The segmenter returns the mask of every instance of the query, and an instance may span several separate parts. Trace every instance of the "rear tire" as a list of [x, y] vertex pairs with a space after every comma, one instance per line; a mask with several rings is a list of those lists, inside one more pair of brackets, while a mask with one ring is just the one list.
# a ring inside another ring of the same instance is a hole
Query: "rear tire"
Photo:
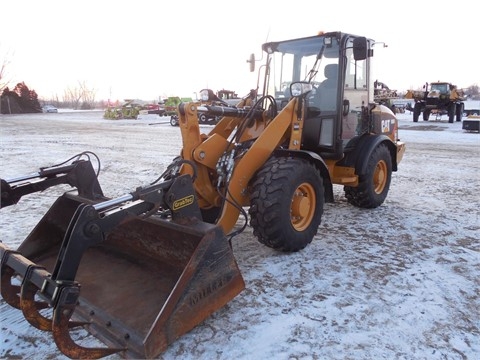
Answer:
[[381, 205], [384, 201], [388, 193], [391, 180], [392, 166], [392, 160], [390, 152], [386, 145], [382, 143], [375, 148], [368, 160], [366, 171], [364, 175], [359, 176], [359, 183], [357, 187], [344, 186], [344, 189], [347, 200], [352, 205], [362, 208], [375, 208]]
[[463, 119], [462, 118], [464, 110], [464, 104], [462, 103], [460, 103], [456, 105], [456, 121], [459, 122]]
[[415, 103], [413, 110], [413, 122], [418, 122], [419, 117], [421, 112], [421, 104], [419, 103]]
[[456, 105], [457, 104], [453, 103], [448, 106], [448, 116], [449, 120], [448, 121], [449, 123], [453, 123], [454, 121], [456, 109]]
[[423, 113], [423, 119], [424, 121], [428, 121], [430, 116], [431, 110], [424, 110]]
[[254, 233], [260, 243], [277, 250], [288, 252], [293, 252], [301, 250], [311, 243], [318, 229], [323, 211], [324, 197], [323, 180], [319, 171], [312, 163], [299, 158], [270, 158], [258, 172], [251, 183], [250, 206], [249, 212], [251, 225]]

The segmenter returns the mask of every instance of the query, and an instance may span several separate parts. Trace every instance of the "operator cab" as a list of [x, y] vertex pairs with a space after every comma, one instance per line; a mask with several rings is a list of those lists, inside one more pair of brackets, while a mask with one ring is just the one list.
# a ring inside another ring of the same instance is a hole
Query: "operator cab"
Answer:
[[263, 49], [268, 55], [269, 72], [264, 93], [275, 94], [279, 110], [288, 102], [292, 95], [292, 85], [300, 82], [312, 84], [311, 90], [303, 94], [293, 94], [293, 96], [304, 96], [307, 108], [303, 126], [302, 149], [316, 152], [327, 158], [342, 158], [344, 147], [348, 141], [364, 131], [361, 122], [363, 109], [368, 106], [369, 99], [373, 99], [373, 86], [369, 86], [369, 40], [363, 37], [357, 37], [336, 32], [316, 36], [280, 42], [275, 42], [264, 44]]

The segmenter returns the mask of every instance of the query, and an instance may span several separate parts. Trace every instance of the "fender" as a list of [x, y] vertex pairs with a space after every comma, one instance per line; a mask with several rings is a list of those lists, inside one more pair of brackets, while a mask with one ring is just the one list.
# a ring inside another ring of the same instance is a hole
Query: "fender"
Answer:
[[310, 151], [302, 150], [276, 149], [273, 153], [274, 156], [283, 157], [299, 157], [308, 161], [312, 161], [315, 165], [320, 171], [322, 177], [325, 190], [325, 202], [331, 203], [334, 202], [333, 193], [333, 188], [330, 176], [327, 165], [321, 157], [316, 153]]
[[343, 166], [348, 166], [355, 167], [357, 175], [364, 175], [366, 172], [367, 161], [364, 159], [369, 159], [371, 154], [378, 145], [382, 143], [386, 144], [390, 152], [392, 159], [392, 171], [397, 171], [397, 165], [396, 146], [388, 136], [384, 135], [362, 135], [351, 140], [345, 148], [345, 158], [339, 163]]

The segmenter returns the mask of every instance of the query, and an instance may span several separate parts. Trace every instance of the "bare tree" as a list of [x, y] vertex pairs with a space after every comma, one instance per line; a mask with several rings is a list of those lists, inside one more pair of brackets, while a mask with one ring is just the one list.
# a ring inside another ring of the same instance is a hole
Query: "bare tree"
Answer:
[[75, 87], [71, 87], [67, 88], [64, 92], [63, 101], [74, 109], [90, 109], [94, 108], [95, 103], [96, 91], [95, 89], [89, 89], [85, 81], [78, 81], [78, 85]]
[[70, 87], [65, 90], [63, 100], [65, 102], [74, 109], [79, 109], [80, 107], [79, 105], [83, 96], [82, 91], [82, 89], [77, 87], [71, 88]]
[[11, 80], [7, 78], [7, 68], [10, 63], [10, 56], [8, 52], [4, 54], [0, 52], [0, 95], [1, 95], [4, 89], [7, 88]]
[[83, 95], [82, 109], [93, 109], [95, 106], [96, 89], [89, 89], [85, 81], [81, 83], [79, 82]]
[[473, 84], [475, 85], [472, 85], [465, 90], [465, 94], [469, 97], [475, 100], [478, 99], [480, 99], [480, 94], [479, 87], [477, 84]]

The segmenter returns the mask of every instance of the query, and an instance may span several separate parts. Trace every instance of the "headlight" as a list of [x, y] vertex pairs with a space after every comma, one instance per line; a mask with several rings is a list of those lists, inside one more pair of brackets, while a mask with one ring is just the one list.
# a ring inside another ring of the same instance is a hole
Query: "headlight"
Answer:
[[209, 99], [209, 94], [208, 89], [204, 89], [200, 91], [200, 99], [203, 101], [208, 101]]
[[296, 97], [311, 91], [313, 89], [313, 85], [311, 83], [305, 82], [293, 82], [290, 86], [290, 91], [292, 95], [292, 96]]

